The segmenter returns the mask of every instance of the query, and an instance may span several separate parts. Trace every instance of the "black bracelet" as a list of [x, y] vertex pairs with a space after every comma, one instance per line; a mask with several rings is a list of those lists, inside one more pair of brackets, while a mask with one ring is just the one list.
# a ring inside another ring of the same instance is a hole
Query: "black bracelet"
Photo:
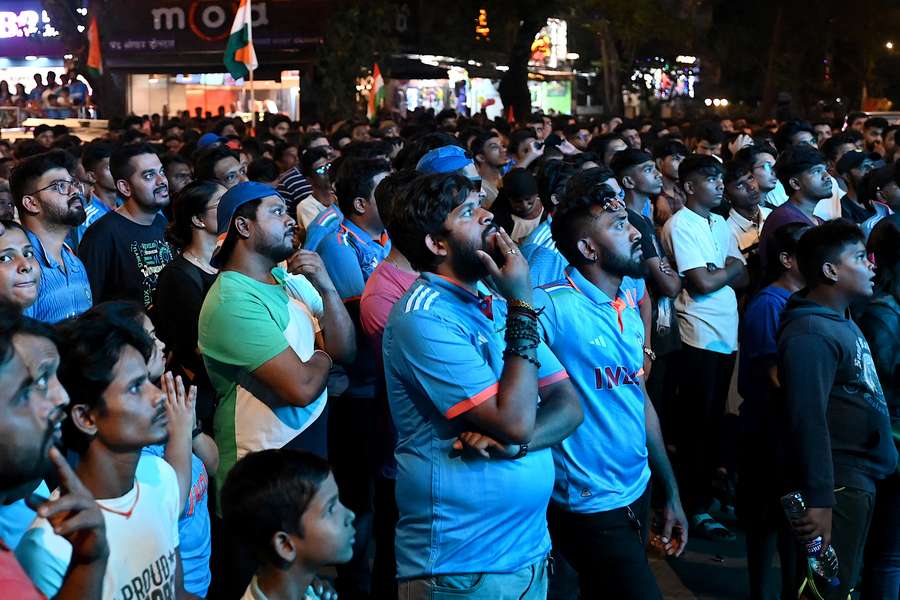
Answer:
[[515, 356], [523, 359], [533, 364], [536, 368], [541, 369], [541, 363], [537, 359], [530, 356], [523, 352], [520, 352], [515, 349], [508, 348], [503, 352], [504, 361], [511, 356]]
[[522, 458], [526, 456], [528, 452], [528, 443], [524, 443], [519, 445], [519, 451], [516, 455], [511, 458], [511, 460], [517, 460]]

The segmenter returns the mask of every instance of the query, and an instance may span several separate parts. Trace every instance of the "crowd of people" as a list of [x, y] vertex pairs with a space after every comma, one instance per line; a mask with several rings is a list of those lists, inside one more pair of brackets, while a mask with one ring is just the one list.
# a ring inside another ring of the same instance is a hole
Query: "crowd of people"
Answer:
[[[692, 536], [735, 544], [735, 525], [745, 531], [749, 586], [754, 599], [798, 597], [896, 599], [900, 590], [900, 477], [897, 464], [900, 321], [900, 173], [895, 125], [859, 112], [838, 122], [654, 121], [534, 115], [516, 124], [446, 111], [331, 124], [269, 115], [252, 126], [220, 114], [112, 119], [108, 136], [85, 143], [63, 127], [35, 127], [34, 138], [0, 147], [0, 295], [0, 469], [0, 586], [20, 598], [330, 598], [415, 599], [662, 598], [647, 552], [678, 558]], [[836, 550], [840, 572], [830, 580], [808, 568], [807, 544]], [[800, 492], [807, 510], [788, 519], [781, 496]]]
[[[79, 111], [90, 103], [89, 89], [86, 83], [78, 77], [74, 70], [61, 74], [58, 81], [55, 71], [49, 71], [45, 79], [39, 72], [34, 75], [34, 86], [27, 91], [24, 83], [16, 83], [13, 90], [10, 85], [6, 80], [0, 80], [0, 107], [17, 107], [23, 115], [59, 119], [79, 116]], [[18, 126], [15, 112], [0, 110], [0, 123], [3, 127]]]

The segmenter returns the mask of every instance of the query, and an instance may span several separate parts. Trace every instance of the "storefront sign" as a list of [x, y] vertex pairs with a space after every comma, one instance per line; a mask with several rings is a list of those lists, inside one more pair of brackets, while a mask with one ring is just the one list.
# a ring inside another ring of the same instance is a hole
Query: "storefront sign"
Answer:
[[59, 34], [52, 26], [48, 15], [39, 1], [18, 2], [0, 2], [0, 56], [11, 58], [22, 58], [29, 56], [61, 57], [64, 51]]

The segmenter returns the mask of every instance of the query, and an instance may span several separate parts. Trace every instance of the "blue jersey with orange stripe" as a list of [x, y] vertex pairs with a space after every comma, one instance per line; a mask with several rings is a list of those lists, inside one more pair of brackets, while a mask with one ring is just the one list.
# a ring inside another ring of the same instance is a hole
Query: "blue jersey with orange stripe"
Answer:
[[[488, 295], [483, 287], [475, 295], [455, 282], [425, 272], [393, 307], [383, 337], [384, 366], [390, 406], [398, 437], [395, 453], [398, 465], [396, 495], [400, 516], [396, 536], [396, 554], [399, 578], [415, 578], [438, 574], [492, 572], [509, 574], [544, 558], [550, 547], [545, 515], [553, 484], [553, 460], [549, 449], [532, 452], [518, 460], [463, 459], [450, 450], [459, 433], [473, 429], [465, 414], [497, 393], [503, 368], [504, 334], [507, 310], [505, 299]], [[565, 371], [543, 342], [538, 348], [539, 384], [545, 386], [568, 377]]]
[[535, 304], [543, 309], [540, 320], [546, 342], [568, 372], [582, 400], [584, 421], [576, 431], [552, 449], [557, 472], [552, 501], [565, 510], [577, 513], [594, 513], [627, 506], [642, 495], [649, 481], [650, 473], [647, 450], [642, 379], [644, 330], [638, 307], [642, 282], [625, 277], [616, 298], [612, 299], [570, 266], [566, 270], [566, 278], [535, 290]]
[[361, 297], [366, 282], [376, 267], [389, 253], [391, 246], [386, 232], [383, 232], [379, 240], [372, 240], [368, 234], [348, 219], [344, 219], [336, 231], [325, 236], [319, 244], [317, 250], [339, 294], [344, 301], [357, 300]]
[[316, 218], [308, 226], [305, 240], [303, 244], [304, 249], [312, 251], [318, 251], [318, 247], [326, 236], [337, 231], [344, 220], [344, 217], [336, 202], [316, 216]]

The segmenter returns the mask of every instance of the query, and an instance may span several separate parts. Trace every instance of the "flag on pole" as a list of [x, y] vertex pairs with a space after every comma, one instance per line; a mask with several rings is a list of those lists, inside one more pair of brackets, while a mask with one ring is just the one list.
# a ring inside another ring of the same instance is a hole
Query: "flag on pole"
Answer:
[[369, 95], [367, 114], [367, 118], [371, 121], [376, 117], [378, 109], [383, 105], [385, 92], [384, 89], [384, 81], [377, 63], [375, 63], [373, 71], [373, 83]]
[[89, 73], [96, 77], [100, 76], [103, 72], [101, 50], [99, 32], [96, 15], [92, 15], [88, 27], [88, 38], [89, 46], [86, 66]]
[[250, 72], [259, 67], [252, 40], [251, 13], [250, 0], [240, 0], [240, 4], [237, 10], [227, 43], [224, 58], [224, 63], [227, 69], [234, 79], [247, 78]]

